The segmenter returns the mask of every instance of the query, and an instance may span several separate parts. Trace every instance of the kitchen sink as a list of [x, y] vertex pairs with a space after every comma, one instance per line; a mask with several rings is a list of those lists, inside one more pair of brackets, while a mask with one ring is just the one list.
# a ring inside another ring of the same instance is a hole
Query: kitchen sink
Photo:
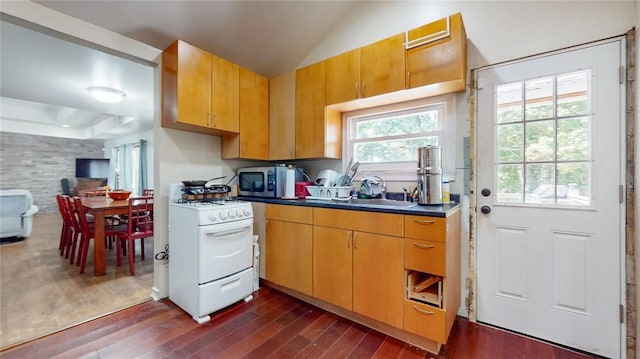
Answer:
[[372, 199], [365, 199], [353, 198], [345, 203], [357, 204], [370, 205], [380, 206], [403, 207], [410, 207], [418, 204], [414, 203], [405, 201], [400, 201], [385, 199], [378, 198]]

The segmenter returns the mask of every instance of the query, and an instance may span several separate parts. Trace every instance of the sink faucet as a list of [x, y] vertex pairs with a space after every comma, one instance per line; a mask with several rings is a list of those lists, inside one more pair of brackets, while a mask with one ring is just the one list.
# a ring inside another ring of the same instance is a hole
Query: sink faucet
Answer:
[[383, 199], [387, 199], [387, 190], [386, 183], [382, 177], [375, 175], [377, 176], [372, 176], [377, 179], [382, 183], [380, 187], [381, 194], [381, 198]]

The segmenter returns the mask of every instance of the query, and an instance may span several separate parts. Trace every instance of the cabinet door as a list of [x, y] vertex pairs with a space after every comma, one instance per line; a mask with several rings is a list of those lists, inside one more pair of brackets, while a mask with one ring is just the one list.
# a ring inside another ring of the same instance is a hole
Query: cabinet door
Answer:
[[296, 70], [295, 113], [295, 128], [296, 158], [300, 159], [324, 157], [325, 135], [324, 117], [325, 97], [325, 62], [320, 62], [315, 64]]
[[269, 133], [269, 156], [270, 160], [287, 160], [295, 158], [295, 83], [296, 85], [295, 71], [290, 72], [270, 79], [270, 113], [269, 124], [270, 128]]
[[162, 72], [162, 83], [163, 111], [162, 120], [163, 126], [172, 127], [181, 129], [180, 124], [191, 125], [203, 128], [208, 128], [210, 119], [211, 101], [211, 54], [178, 39], [163, 51]]
[[318, 226], [313, 226], [313, 296], [317, 298], [349, 310], [353, 309], [352, 308], [352, 231]]
[[354, 232], [353, 237], [353, 311], [396, 327], [403, 328], [404, 278], [403, 253], [403, 238], [360, 232]]
[[211, 127], [223, 131], [239, 133], [239, 66], [231, 62], [214, 55], [212, 55], [212, 114]]
[[312, 225], [295, 223], [275, 220], [267, 220], [265, 244], [265, 278], [275, 283], [308, 295], [312, 295]]
[[361, 48], [361, 97], [369, 97], [405, 89], [405, 61], [404, 34], [397, 35]]
[[[460, 12], [449, 17], [450, 36], [411, 48], [406, 51], [407, 60], [407, 88], [412, 88], [439, 83], [441, 87], [446, 84], [447, 92], [464, 91], [466, 86], [467, 48], [466, 34]], [[446, 31], [447, 17], [409, 31], [408, 35], [410, 40], [428, 36]]]
[[240, 67], [240, 131], [239, 135], [223, 136], [223, 158], [238, 158], [264, 160], [268, 160], [269, 124], [269, 83], [268, 79], [249, 70]]
[[240, 157], [244, 158], [268, 160], [269, 123], [269, 80], [265, 77], [243, 68], [240, 71], [240, 128], [241, 146]]
[[357, 49], [341, 54], [325, 60], [326, 81], [325, 82], [326, 105], [329, 105], [353, 100], [360, 97], [360, 49]]

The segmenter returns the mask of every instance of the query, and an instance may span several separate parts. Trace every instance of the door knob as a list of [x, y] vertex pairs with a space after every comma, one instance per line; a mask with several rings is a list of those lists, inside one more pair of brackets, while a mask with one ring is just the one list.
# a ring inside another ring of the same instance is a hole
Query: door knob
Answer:
[[490, 196], [491, 192], [491, 190], [487, 188], [483, 188], [481, 191], [481, 194], [485, 197], [486, 197]]
[[491, 212], [491, 207], [486, 205], [485, 205], [481, 207], [481, 212], [485, 214], [487, 214]]

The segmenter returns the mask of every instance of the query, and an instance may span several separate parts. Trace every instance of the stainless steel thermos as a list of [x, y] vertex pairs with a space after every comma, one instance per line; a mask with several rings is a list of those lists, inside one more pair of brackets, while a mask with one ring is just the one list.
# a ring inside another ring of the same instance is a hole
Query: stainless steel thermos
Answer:
[[418, 164], [417, 175], [418, 179], [417, 188], [419, 205], [438, 205], [443, 203], [442, 185], [441, 146], [430, 146], [418, 147]]

